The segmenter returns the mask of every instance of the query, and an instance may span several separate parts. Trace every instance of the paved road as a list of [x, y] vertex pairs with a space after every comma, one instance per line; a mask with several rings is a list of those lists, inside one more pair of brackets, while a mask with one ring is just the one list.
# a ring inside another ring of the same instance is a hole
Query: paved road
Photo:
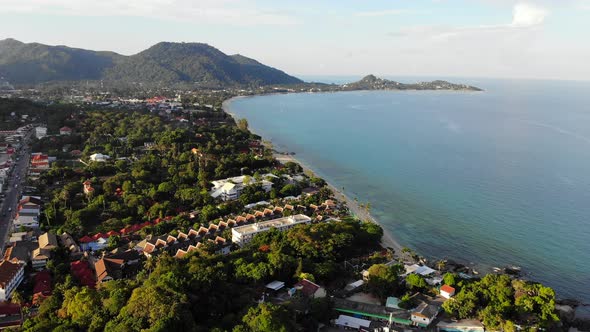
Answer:
[[[26, 178], [29, 165], [30, 155], [30, 151], [27, 147], [29, 138], [32, 133], [32, 130], [24, 139], [25, 145], [20, 150], [15, 152], [19, 159], [16, 163], [6, 185], [7, 190], [3, 192], [7, 195], [0, 207], [0, 248], [3, 255], [4, 249], [8, 241], [13, 219], [16, 213], [17, 207], [23, 188]], [[18, 188], [14, 188], [16, 184]]]

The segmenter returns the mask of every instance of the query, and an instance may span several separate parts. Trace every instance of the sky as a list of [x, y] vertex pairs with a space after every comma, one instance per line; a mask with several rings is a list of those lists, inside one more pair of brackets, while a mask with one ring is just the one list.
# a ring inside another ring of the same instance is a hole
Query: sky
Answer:
[[26, 42], [36, 42], [98, 50], [108, 50], [128, 55], [137, 53], [160, 41], [207, 43], [228, 54], [239, 53], [295, 75], [363, 75], [371, 73], [380, 76], [476, 77], [590, 80], [590, 0], [297, 0], [0, 0], [0, 39], [12, 38]]

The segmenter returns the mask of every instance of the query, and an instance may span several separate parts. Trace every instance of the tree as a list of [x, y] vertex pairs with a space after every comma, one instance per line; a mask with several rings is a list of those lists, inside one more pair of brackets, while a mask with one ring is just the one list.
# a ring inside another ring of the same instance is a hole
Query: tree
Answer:
[[389, 296], [396, 293], [399, 289], [398, 282], [398, 272], [395, 268], [382, 264], [376, 264], [371, 266], [368, 270], [369, 274], [369, 278], [367, 286], [370, 292], [376, 295], [381, 299], [384, 299]]
[[427, 287], [427, 284], [423, 277], [420, 275], [412, 273], [406, 277], [406, 283], [410, 288], [411, 289], [422, 289]]
[[452, 286], [456, 285], [456, 281], [455, 274], [448, 272], [443, 276], [444, 285], [445, 284], [451, 286]]
[[24, 320], [23, 313], [23, 309], [22, 305], [25, 301], [25, 300], [22, 295], [18, 291], [14, 291], [12, 294], [11, 299], [11, 303], [19, 305], [19, 309], [21, 318], [21, 324]]
[[291, 317], [291, 315], [284, 307], [268, 303], [260, 303], [258, 306], [250, 308], [242, 320], [244, 324], [236, 330], [234, 328], [234, 332], [239, 331], [262, 332], [284, 332], [295, 331], [295, 325]]
[[301, 187], [300, 189], [297, 185], [291, 184], [287, 184], [280, 190], [280, 194], [284, 196], [296, 196], [300, 194], [301, 192]]
[[244, 131], [248, 131], [249, 124], [248, 123], [247, 119], [243, 118], [237, 121], [237, 126], [240, 130]]

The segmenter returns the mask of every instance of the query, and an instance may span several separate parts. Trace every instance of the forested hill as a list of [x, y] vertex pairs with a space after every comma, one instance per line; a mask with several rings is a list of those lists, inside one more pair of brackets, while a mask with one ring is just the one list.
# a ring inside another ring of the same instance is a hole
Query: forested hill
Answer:
[[12, 39], [0, 40], [0, 74], [13, 84], [36, 84], [55, 81], [99, 80], [141, 83], [193, 83], [200, 86], [226, 86], [284, 84], [301, 83], [302, 81], [279, 70], [262, 64], [252, 59], [239, 55], [230, 56], [209, 45], [200, 43], [173, 43], [165, 42], [159, 43], [135, 55], [126, 56], [111, 52], [103, 52], [72, 48], [65, 46], [51, 46], [35, 43], [25, 43]]

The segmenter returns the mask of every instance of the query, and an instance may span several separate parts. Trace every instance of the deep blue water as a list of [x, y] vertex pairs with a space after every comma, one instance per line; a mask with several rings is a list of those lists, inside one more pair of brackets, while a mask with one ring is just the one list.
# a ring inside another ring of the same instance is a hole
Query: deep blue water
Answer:
[[229, 105], [229, 110], [237, 116], [247, 118], [251, 128], [281, 150], [295, 152], [297, 158], [327, 180], [362, 202], [371, 202], [373, 214], [396, 239], [427, 257], [457, 259], [489, 266], [520, 265], [534, 279], [554, 287], [560, 297], [576, 297], [590, 303], [590, 82], [541, 81], [455, 80], [483, 87], [486, 92], [399, 92], [371, 91], [313, 94], [274, 95], [235, 99]]

